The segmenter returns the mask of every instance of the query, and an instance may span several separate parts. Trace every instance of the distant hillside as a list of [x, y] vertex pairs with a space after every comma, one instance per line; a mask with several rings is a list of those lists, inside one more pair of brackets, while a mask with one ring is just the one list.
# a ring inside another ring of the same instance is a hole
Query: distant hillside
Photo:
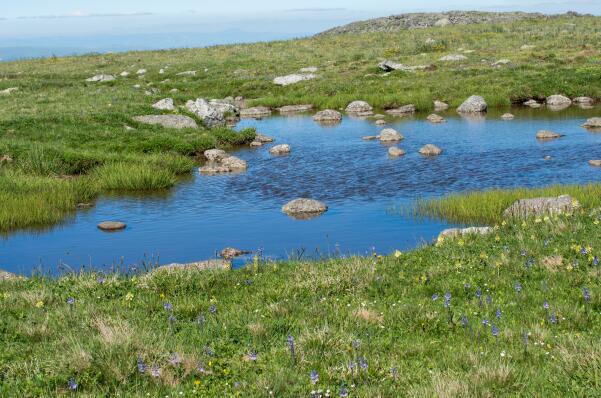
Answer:
[[[417, 13], [403, 14], [356, 22], [328, 30], [317, 35], [318, 36], [332, 35], [352, 33], [353, 34], [375, 32], [394, 32], [404, 30], [428, 28], [428, 27], [452, 25], [464, 25], [482, 23], [503, 23], [516, 21], [526, 19], [536, 19], [549, 18], [549, 16], [541, 13], [509, 12], [488, 12], [466, 11], [449, 11], [451, 12], [431, 13]], [[570, 12], [569, 15], [576, 16], [576, 13]]]

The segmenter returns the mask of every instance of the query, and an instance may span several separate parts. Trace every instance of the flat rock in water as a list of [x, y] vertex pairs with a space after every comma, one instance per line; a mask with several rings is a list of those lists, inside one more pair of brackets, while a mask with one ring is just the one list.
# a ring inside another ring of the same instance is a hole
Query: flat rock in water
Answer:
[[582, 126], [582, 127], [590, 129], [601, 129], [601, 117], [595, 117], [588, 119]]
[[449, 107], [450, 106], [446, 103], [438, 100], [435, 100], [434, 103], [434, 107], [436, 111], [443, 111], [448, 109]]
[[294, 218], [299, 219], [310, 219], [318, 216], [327, 211], [328, 207], [323, 203], [319, 201], [311, 199], [304, 198], [300, 198], [292, 201], [288, 203], [282, 207], [282, 211], [288, 215]]
[[385, 111], [388, 114], [394, 116], [401, 116], [415, 113], [416, 112], [416, 108], [414, 104], [409, 104], [399, 107], [400, 108], [389, 109]]
[[159, 101], [152, 105], [153, 109], [164, 110], [172, 111], [176, 109], [175, 108], [174, 102], [172, 98], [166, 98]]
[[542, 105], [537, 101], [533, 99], [531, 99], [525, 102], [524, 103], [525, 106], [528, 106], [532, 108], [540, 108]]
[[230, 247], [225, 247], [220, 253], [220, 257], [226, 260], [231, 260], [235, 258], [244, 255], [252, 253], [248, 251], [244, 251], [236, 248]]
[[166, 128], [182, 129], [189, 128], [199, 128], [195, 120], [187, 116], [181, 115], [146, 115], [144, 116], [138, 116], [133, 118], [134, 121], [145, 124], [154, 125], [159, 125]]
[[572, 103], [571, 99], [562, 95], [554, 95], [547, 97], [546, 102], [547, 106], [560, 107], [566, 107], [571, 105]]
[[446, 122], [446, 120], [442, 117], [436, 114], [430, 114], [427, 118], [428, 121], [432, 123], [438, 124]]
[[404, 139], [403, 135], [396, 131], [396, 130], [389, 128], [382, 130], [379, 136], [380, 141], [387, 142], [389, 142], [400, 141]]
[[601, 167], [601, 160], [589, 160], [588, 164], [594, 167]]
[[300, 113], [309, 111], [313, 109], [313, 105], [309, 104], [306, 104], [302, 105], [289, 105], [278, 108], [278, 109], [281, 114]]
[[593, 98], [587, 97], [577, 97], [573, 99], [573, 103], [580, 104], [588, 105], [592, 105], [595, 102]]
[[274, 141], [275, 140], [271, 137], [264, 135], [260, 133], [256, 133], [255, 137], [255, 141], [263, 143], [269, 143]]
[[551, 131], [545, 130], [541, 130], [537, 133], [536, 138], [539, 140], [550, 140], [559, 138], [565, 136]]
[[303, 81], [316, 79], [317, 75], [310, 73], [305, 74], [293, 74], [284, 76], [276, 77], [273, 81], [274, 84], [282, 86], [286, 86], [298, 83]]
[[471, 227], [467, 228], [452, 228], [444, 230], [439, 234], [438, 239], [440, 241], [444, 240], [444, 239], [460, 237], [460, 236], [473, 234], [476, 235], [486, 235], [491, 233], [495, 230], [491, 227]]
[[395, 146], [396, 147], [393, 147], [389, 148], [388, 152], [389, 156], [394, 157], [400, 157], [405, 155], [406, 153], [404, 150]]
[[250, 118], [259, 119], [270, 116], [271, 114], [271, 109], [267, 107], [262, 106], [258, 106], [258, 107], [247, 108], [240, 111], [240, 117], [243, 118]]
[[313, 120], [324, 123], [333, 123], [340, 122], [342, 118], [342, 116], [340, 112], [333, 110], [327, 109], [322, 111], [318, 112], [313, 116]]
[[105, 82], [114, 81], [116, 78], [112, 75], [103, 74], [99, 75], [96, 75], [85, 80], [88, 82]]
[[435, 145], [431, 144], [426, 144], [428, 145], [424, 145], [420, 150], [419, 153], [425, 156], [437, 156], [439, 155], [444, 151]]
[[20, 89], [17, 87], [11, 87], [6, 89], [0, 90], [0, 95], [9, 95], [13, 93], [14, 92], [18, 91]]
[[570, 213], [579, 206], [578, 202], [568, 195], [563, 195], [558, 197], [552, 197], [528, 199], [521, 199], [512, 204], [509, 208], [504, 211], [504, 216], [506, 217], [525, 218], [531, 216], [538, 216], [548, 214]]
[[456, 110], [460, 113], [482, 113], [487, 111], [487, 104], [483, 97], [475, 95], [472, 95]]
[[371, 105], [367, 102], [358, 100], [359, 101], [354, 101], [349, 104], [346, 108], [346, 113], [359, 116], [368, 116], [373, 114], [373, 109]]
[[509, 113], [506, 113], [501, 116], [501, 119], [506, 120], [513, 120], [515, 116], [513, 114]]
[[213, 175], [218, 174], [240, 172], [247, 170], [247, 162], [241, 159], [234, 156], [226, 156], [226, 157], [215, 159], [217, 160], [210, 161], [199, 169], [199, 172], [202, 174]]
[[269, 150], [269, 153], [273, 155], [280, 155], [289, 154], [291, 150], [290, 146], [287, 144], [281, 144], [273, 147]]
[[116, 221], [106, 221], [98, 224], [98, 229], [111, 232], [112, 231], [119, 231], [124, 229], [128, 226], [125, 223]]

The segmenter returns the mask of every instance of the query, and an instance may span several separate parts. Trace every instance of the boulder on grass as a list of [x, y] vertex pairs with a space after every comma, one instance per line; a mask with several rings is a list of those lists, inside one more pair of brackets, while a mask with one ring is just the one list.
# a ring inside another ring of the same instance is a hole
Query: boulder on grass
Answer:
[[522, 218], [526, 218], [532, 216], [539, 216], [547, 214], [551, 214], [570, 213], [579, 207], [579, 203], [569, 195], [564, 195], [557, 197], [549, 197], [529, 199], [521, 199], [515, 202], [507, 209], [503, 212], [505, 217]]
[[187, 128], [192, 128], [196, 129], [198, 126], [195, 120], [187, 116], [181, 115], [147, 115], [143, 116], [138, 116], [133, 118], [134, 121], [145, 124], [154, 125], [159, 125], [166, 128], [182, 129]]

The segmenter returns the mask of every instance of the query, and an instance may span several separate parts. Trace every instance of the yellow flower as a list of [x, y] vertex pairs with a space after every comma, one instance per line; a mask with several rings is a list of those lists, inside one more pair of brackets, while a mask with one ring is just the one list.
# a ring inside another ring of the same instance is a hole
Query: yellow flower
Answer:
[[125, 300], [129, 302], [133, 300], [134, 297], [133, 293], [129, 292], [128, 292], [125, 297]]
[[4, 299], [8, 299], [10, 297], [10, 293], [6, 292], [5, 291], [2, 295], [2, 296]]
[[545, 222], [549, 222], [550, 220], [551, 219], [547, 216], [545, 216], [544, 219]]
[[201, 384], [201, 381], [199, 380], [195, 380], [194, 383], [197, 387], [198, 386]]
[[501, 225], [504, 226], [508, 225], [506, 224], [508, 223], [504, 220], [505, 221], [502, 221]]
[[499, 242], [501, 239], [499, 235], [496, 235], [495, 237], [495, 241]]
[[566, 269], [568, 270], [566, 271], [572, 271], [573, 270], [573, 266], [571, 265], [572, 264], [568, 265]]
[[599, 225], [599, 223], [600, 223], [598, 219], [597, 219], [592, 223], [595, 225]]
[[378, 255], [377, 258], [377, 260], [382, 260], [383, 256], [382, 258], [382, 255]]
[[35, 303], [35, 307], [39, 308], [43, 308], [44, 306], [44, 301], [40, 300], [39, 300]]
[[543, 221], [539, 218], [536, 218], [535, 221], [535, 223], [540, 223]]
[[161, 299], [164, 299], [165, 298], [165, 294], [164, 293], [160, 293], [160, 295], [159, 295]]
[[463, 247], [465, 243], [463, 239], [459, 239], [458, 244], [458, 245], [462, 247], [462, 245]]
[[402, 253], [401, 251], [397, 250], [394, 253], [394, 257], [397, 258], [401, 257]]

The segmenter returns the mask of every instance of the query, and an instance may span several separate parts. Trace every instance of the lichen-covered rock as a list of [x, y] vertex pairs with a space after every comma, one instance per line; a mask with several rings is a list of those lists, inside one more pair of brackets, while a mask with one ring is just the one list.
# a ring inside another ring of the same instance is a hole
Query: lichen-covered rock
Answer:
[[287, 144], [280, 144], [270, 148], [269, 153], [273, 155], [283, 155], [288, 154], [292, 151], [291, 150], [290, 146]]
[[571, 99], [562, 95], [554, 95], [547, 97], [546, 102], [547, 106], [560, 107], [566, 107], [571, 105], [572, 103]]
[[349, 104], [346, 108], [346, 112], [353, 115], [362, 116], [367, 116], [373, 114], [373, 110], [372, 106], [368, 103], [364, 101], [358, 101], [354, 101]]
[[313, 116], [313, 120], [323, 123], [334, 123], [339, 122], [342, 120], [342, 116], [340, 112], [333, 110], [327, 109], [322, 111], [318, 112]]
[[171, 98], [166, 98], [159, 101], [152, 105], [154, 109], [171, 111], [175, 110], [174, 100]]
[[166, 128], [182, 129], [187, 128], [199, 128], [195, 120], [187, 116], [181, 115], [147, 115], [143, 116], [138, 116], [133, 118], [134, 121], [145, 124], [155, 125], [159, 125]]
[[487, 111], [487, 104], [483, 97], [475, 95], [472, 95], [456, 110], [460, 113], [482, 113]]
[[207, 127], [211, 128], [225, 125], [225, 113], [230, 110], [235, 110], [236, 108], [232, 105], [225, 102], [220, 102], [213, 100], [210, 102], [202, 98], [198, 98], [195, 102], [191, 100], [186, 103], [186, 109], [200, 118]]
[[449, 107], [449, 105], [442, 101], [436, 100], [435, 99], [434, 104], [435, 111], [443, 111], [448, 109]]
[[385, 142], [389, 142], [400, 141], [404, 139], [403, 135], [396, 131], [396, 130], [389, 128], [382, 130], [379, 136], [380, 141]]
[[208, 161], [220, 161], [229, 156], [224, 150], [218, 149], [211, 149], [204, 151], [204, 153], [203, 153], [205, 157]]
[[282, 211], [288, 215], [294, 218], [301, 219], [308, 219], [316, 217], [327, 211], [328, 207], [322, 202], [312, 199], [303, 198], [299, 198], [292, 201], [288, 203], [282, 207]]
[[541, 131], [537, 132], [536, 138], [539, 140], [550, 140], [559, 138], [564, 136], [564, 135], [550, 131], [546, 130], [539, 130]]
[[537, 101], [533, 99], [531, 99], [525, 102], [524, 101], [524, 105], [532, 108], [540, 108], [542, 105]]
[[426, 144], [420, 149], [419, 153], [423, 155], [424, 156], [437, 156], [443, 153], [442, 149], [441, 149], [435, 145], [431, 144]]
[[569, 195], [563, 195], [558, 197], [551, 197], [528, 199], [521, 199], [513, 203], [509, 208], [504, 211], [504, 216], [506, 217], [525, 218], [531, 216], [538, 216], [548, 214], [570, 213], [579, 207], [579, 203]]
[[573, 103], [587, 105], [591, 105], [595, 102], [593, 98], [587, 97], [577, 97], [573, 99]]

